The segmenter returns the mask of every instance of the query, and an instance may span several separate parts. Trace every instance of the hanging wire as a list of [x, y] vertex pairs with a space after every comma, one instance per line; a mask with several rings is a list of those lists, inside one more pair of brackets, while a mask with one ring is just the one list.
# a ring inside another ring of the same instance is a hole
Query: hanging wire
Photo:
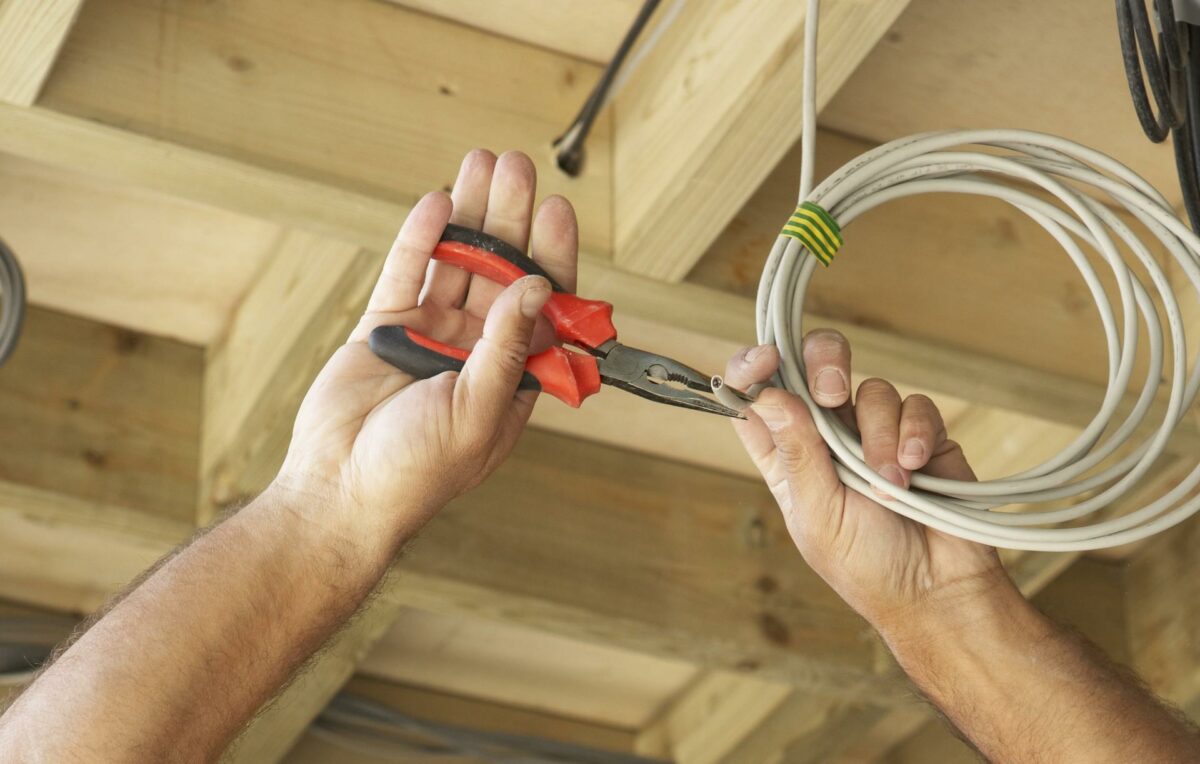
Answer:
[[24, 320], [26, 304], [24, 278], [19, 264], [11, 250], [0, 239], [0, 366], [4, 363], [15, 350]]
[[[1116, 0], [1118, 28], [1124, 66], [1136, 116], [1146, 136], [1153, 142], [1161, 142], [1172, 134], [1177, 171], [1184, 204], [1193, 230], [1200, 230], [1200, 138], [1197, 134], [1200, 100], [1200, 39], [1195, 26], [1177, 21], [1172, 0], [1153, 0], [1155, 18], [1152, 22], [1144, 0]], [[1158, 28], [1156, 46], [1155, 24]]]
[[[617, 83], [617, 75], [641, 33], [659, 4], [660, 0], [646, 0], [643, 4], [615, 54], [574, 120], [564, 133], [554, 141], [557, 165], [570, 176], [575, 177], [581, 172], [585, 157], [585, 143], [596, 118], [604, 106], [617, 91], [613, 83], [624, 84], [624, 75]], [[647, 44], [632, 63], [636, 64], [648, 49]], [[666, 27], [665, 23], [659, 26], [659, 32]], [[650, 43], [657, 39], [657, 33]]]

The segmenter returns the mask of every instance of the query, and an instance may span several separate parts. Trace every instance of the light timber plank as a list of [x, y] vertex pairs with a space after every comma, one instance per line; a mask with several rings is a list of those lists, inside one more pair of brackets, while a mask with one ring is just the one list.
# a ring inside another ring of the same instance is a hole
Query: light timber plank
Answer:
[[[806, 6], [786, 0], [748, 3], [725, 3], [703, 0], [686, 4], [615, 102], [614, 191], [614, 254], [617, 264], [635, 272], [670, 281], [680, 281], [801, 135], [802, 45]], [[887, 0], [869, 3], [828, 0], [822, 4], [817, 74], [819, 107], [828, 101], [904, 8], [907, 0]]]

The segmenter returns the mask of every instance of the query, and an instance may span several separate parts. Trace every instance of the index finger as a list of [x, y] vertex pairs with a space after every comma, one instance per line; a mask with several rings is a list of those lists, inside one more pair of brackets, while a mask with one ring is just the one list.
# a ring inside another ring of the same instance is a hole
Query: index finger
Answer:
[[452, 204], [448, 196], [436, 191], [426, 195], [415, 205], [403, 224], [385, 260], [382, 270], [369, 299], [365, 314], [351, 334], [349, 341], [365, 341], [371, 329], [380, 322], [380, 315], [408, 311], [418, 306], [428, 264], [450, 217]]
[[452, 204], [447, 194], [436, 192], [426, 195], [416, 204], [403, 224], [385, 260], [383, 268], [367, 306], [367, 312], [394, 312], [408, 310], [417, 306], [429, 262], [451, 215]]

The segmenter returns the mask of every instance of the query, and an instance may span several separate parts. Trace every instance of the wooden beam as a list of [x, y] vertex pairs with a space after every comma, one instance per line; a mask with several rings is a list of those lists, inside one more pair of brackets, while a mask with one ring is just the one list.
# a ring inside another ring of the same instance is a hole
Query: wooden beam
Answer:
[[1154, 690], [1172, 703], [1190, 712], [1193, 719], [1200, 719], [1200, 563], [1195, 550], [1200, 549], [1200, 518], [1194, 518], [1165, 533], [1137, 552], [1129, 562], [1126, 574], [1125, 606], [1128, 616], [1129, 641], [1134, 667]]
[[615, 728], [634, 729], [644, 726], [660, 712], [664, 699], [674, 697], [698, 675], [698, 669], [689, 663], [622, 649], [607, 644], [573, 639], [492, 618], [487, 619], [463, 614], [404, 608], [390, 630], [360, 665], [357, 673], [394, 682], [428, 687], [504, 705], [548, 711], [558, 715]]
[[601, 2], [565, 2], [547, 3], [540, 0], [390, 0], [398, 5], [437, 16], [496, 35], [500, 35], [602, 65], [612, 58], [641, 5], [640, 0], [605, 0]]
[[6, 546], [0, 558], [0, 598], [77, 614], [94, 611], [131, 580], [188, 537], [194, 528], [190, 523], [6, 481], [0, 483], [0, 534]]
[[[161, 192], [271, 220], [283, 226], [298, 228], [354, 243], [370, 251], [385, 252], [408, 208], [383, 197], [352, 192], [311, 178], [278, 171], [41, 109], [18, 109], [0, 104], [0, 150], [53, 165], [75, 168], [113, 180], [147, 186]], [[1076, 425], [1089, 422], [1103, 393], [1094, 385], [971, 352], [834, 320], [809, 318], [809, 325], [825, 325], [843, 331], [854, 343], [856, 368], [864, 374], [883, 376], [913, 388]], [[650, 337], [654, 331], [683, 331], [683, 337], [698, 338], [701, 346], [715, 338], [740, 346], [753, 342], [753, 303], [745, 297], [693, 284], [666, 285], [616, 269], [599, 257], [584, 253], [579, 279], [587, 295], [615, 303], [619, 325], [626, 330], [636, 321]], [[1200, 444], [1195, 426], [1188, 427], [1179, 438], [1180, 449]], [[698, 348], [670, 348], [684, 361]]]
[[234, 313], [222, 337], [207, 350], [204, 381], [204, 418], [200, 465], [199, 524], [208, 524], [220, 508], [247, 498], [231, 492], [231, 482], [247, 479], [244, 473], [254, 464], [256, 483], [265, 484], [279, 464], [274, 462], [262, 463], [255, 456], [266, 447], [282, 458], [278, 443], [290, 439], [293, 405], [280, 409], [271, 402], [285, 399], [296, 406], [332, 348], [345, 339], [347, 328], [356, 319], [379, 269], [380, 259], [362, 252], [355, 246], [304, 232], [289, 230]]
[[479, 146], [525, 150], [538, 166], [540, 191], [569, 195], [578, 207], [584, 241], [593, 252], [609, 252], [610, 200], [608, 117], [602, 115], [588, 144], [589, 162], [581, 177], [570, 178], [556, 168], [550, 147], [584, 101], [601, 70], [595, 65], [376, 0], [312, 0], [298, 14], [290, 4], [267, 0], [191, 5], [149, 5], [137, 0], [111, 0], [86, 4], [39, 104], [196, 148], [205, 148], [406, 206], [433, 189], [449, 188], [465, 152]]
[[155, 513], [161, 517], [190, 521], [195, 500], [200, 391], [201, 350], [181, 343], [146, 336], [32, 306], [15, 354], [0, 370], [0, 479], [87, 502]]
[[18, 350], [0, 371], [0, 537], [5, 538], [5, 551], [0, 556], [0, 598], [74, 612], [87, 612], [99, 606], [117, 589], [189, 535], [195, 495], [202, 353], [199, 349], [34, 307], [29, 311]]
[[29, 287], [28, 300], [38, 305], [145, 334], [167, 337], [202, 346], [216, 340], [245, 290], [281, 237], [279, 225], [149, 190], [4, 154], [0, 158], [0, 235], [19, 258]]
[[708, 672], [675, 701], [657, 721], [639, 732], [636, 745], [637, 752], [667, 758], [680, 764], [712, 764], [723, 761], [733, 749], [785, 703], [791, 695], [791, 687], [786, 684], [729, 672]]
[[[617, 120], [614, 151], [614, 253], [617, 264], [634, 272], [669, 281], [681, 281], [801, 134], [802, 52], [805, 5], [785, 0], [724, 4], [710, 1], [686, 4], [615, 101]], [[819, 107], [828, 102], [908, 3], [904, 0], [867, 3], [827, 0], [822, 6], [817, 88]]]
[[0, 0], [0, 100], [19, 106], [30, 106], [36, 101], [84, 0]]
[[[436, 724], [469, 728], [473, 730], [542, 739], [628, 755], [633, 752], [634, 733], [630, 730], [581, 721], [549, 712], [522, 708], [409, 685], [382, 681], [359, 675], [354, 677], [342, 690], [346, 693], [382, 704], [408, 717]], [[321, 741], [309, 732], [289, 753], [287, 760], [290, 764], [310, 762], [347, 761], [348, 751]]]
[[[1172, 200], [1179, 200], [1179, 185], [1171, 148], [1165, 143], [1154, 144], [1146, 139], [1135, 116], [1122, 63], [1116, 19], [1112, 9], [1085, 2], [1025, 3], [1017, 5], [963, 3], [956, 0], [924, 0], [910, 4], [883, 40], [863, 62], [820, 117], [825, 126], [879, 142], [926, 131], [970, 127], [1018, 127], [1067, 137], [1128, 164]], [[1062, 98], [1036, 109], [1029, 108], [1029, 84], [1044, 80], [1048, 72], [1056, 72]], [[1048, 29], [1069, 30], [1069, 37], [1043, 34]]]

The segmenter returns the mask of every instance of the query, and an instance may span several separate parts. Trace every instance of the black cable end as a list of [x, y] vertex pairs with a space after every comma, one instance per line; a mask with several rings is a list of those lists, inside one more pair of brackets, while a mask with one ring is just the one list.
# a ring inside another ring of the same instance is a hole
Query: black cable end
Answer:
[[571, 177], [578, 177], [582, 171], [585, 161], [586, 153], [583, 145], [572, 145], [560, 147], [556, 151], [556, 163], [561, 170]]

